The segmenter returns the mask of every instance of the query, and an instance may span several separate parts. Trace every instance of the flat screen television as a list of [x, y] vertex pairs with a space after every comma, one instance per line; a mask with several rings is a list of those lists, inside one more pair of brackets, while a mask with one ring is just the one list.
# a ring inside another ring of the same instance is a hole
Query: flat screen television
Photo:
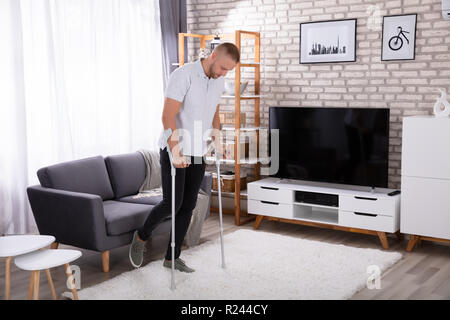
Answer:
[[[269, 129], [279, 129], [279, 171], [272, 176], [283, 178], [364, 186], [387, 188], [388, 184], [389, 125], [390, 114], [388, 108], [367, 108], [279, 107], [269, 107]], [[276, 156], [271, 152], [271, 157]]]

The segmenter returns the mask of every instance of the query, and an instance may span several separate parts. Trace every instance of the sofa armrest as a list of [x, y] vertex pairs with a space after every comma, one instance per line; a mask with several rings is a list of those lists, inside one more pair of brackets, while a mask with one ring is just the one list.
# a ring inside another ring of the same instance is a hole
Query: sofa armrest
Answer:
[[212, 174], [209, 172], [205, 172], [205, 174], [202, 182], [200, 188], [203, 191], [208, 195], [209, 199], [208, 206], [208, 210], [205, 219], [210, 215], [211, 198], [212, 182]]
[[99, 246], [106, 235], [106, 227], [103, 208], [103, 203], [100, 196], [91, 194], [68, 191], [37, 186], [31, 186], [27, 188], [27, 192], [30, 203], [40, 234], [51, 235], [55, 236], [56, 242], [92, 250], [98, 250]]
[[209, 172], [205, 172], [200, 188], [203, 191], [210, 196], [211, 195], [212, 185], [212, 174]]

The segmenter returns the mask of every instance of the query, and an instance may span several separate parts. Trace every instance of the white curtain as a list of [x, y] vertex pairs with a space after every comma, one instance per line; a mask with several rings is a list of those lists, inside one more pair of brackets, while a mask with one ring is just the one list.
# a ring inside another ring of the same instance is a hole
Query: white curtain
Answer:
[[161, 50], [161, 36], [158, 0], [0, 0], [0, 234], [12, 234], [37, 232], [26, 194], [27, 185], [39, 184], [35, 173], [41, 167], [59, 162], [97, 155], [104, 156], [134, 151], [142, 148], [155, 149], [158, 136], [161, 130], [161, 113], [163, 105], [163, 78]]

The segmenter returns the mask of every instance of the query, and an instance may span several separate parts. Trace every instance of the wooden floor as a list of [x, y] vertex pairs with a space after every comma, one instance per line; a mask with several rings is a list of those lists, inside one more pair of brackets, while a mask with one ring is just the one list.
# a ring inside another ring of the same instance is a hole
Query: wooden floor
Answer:
[[[410, 253], [406, 252], [407, 237], [402, 243], [394, 236], [390, 234], [389, 239], [390, 249], [403, 253], [404, 257], [382, 276], [380, 289], [364, 289], [354, 295], [351, 299], [450, 299], [450, 246], [425, 241]], [[377, 237], [372, 236], [284, 223], [267, 221], [263, 220], [258, 231], [271, 232], [306, 239], [322, 241], [334, 244], [343, 244], [355, 247], [382, 249]], [[111, 250], [110, 263], [110, 273], [101, 272], [101, 257], [99, 253], [82, 249], [83, 256], [73, 263], [81, 268], [81, 283], [82, 289], [112, 278], [126, 271], [133, 270], [128, 258], [128, 246]], [[11, 290], [11, 299], [27, 299], [29, 280], [30, 273], [18, 269], [12, 261]], [[169, 234], [162, 236], [156, 237], [149, 242], [144, 264], [163, 258], [169, 241]], [[213, 213], [206, 221], [202, 232], [201, 243], [219, 237], [218, 215]], [[61, 293], [69, 291], [66, 286], [66, 278], [63, 267], [51, 269], [56, 292], [59, 299], [63, 299]], [[234, 225], [234, 216], [224, 215], [224, 234], [232, 232], [240, 228], [253, 229], [253, 223], [238, 227]], [[41, 271], [39, 299], [51, 299], [51, 294], [44, 272]], [[0, 259], [0, 299], [4, 299], [4, 278], [5, 268], [4, 259]], [[72, 248], [62, 244], [59, 248]]]

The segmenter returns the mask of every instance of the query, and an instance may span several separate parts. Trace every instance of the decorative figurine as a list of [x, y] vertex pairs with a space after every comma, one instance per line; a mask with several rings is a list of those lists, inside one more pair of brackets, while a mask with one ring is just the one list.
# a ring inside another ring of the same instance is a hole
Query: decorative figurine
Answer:
[[437, 117], [448, 117], [450, 114], [450, 104], [446, 99], [446, 92], [442, 89], [438, 89], [441, 93], [441, 97], [437, 99], [436, 103], [434, 105], [434, 115]]

